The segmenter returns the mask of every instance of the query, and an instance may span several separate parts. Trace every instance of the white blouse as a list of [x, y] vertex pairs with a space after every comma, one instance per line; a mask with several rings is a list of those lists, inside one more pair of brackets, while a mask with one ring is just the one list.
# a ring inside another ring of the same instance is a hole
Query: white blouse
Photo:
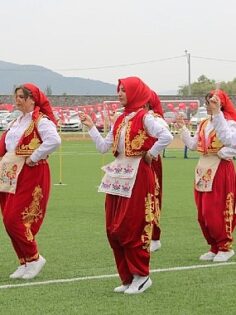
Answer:
[[[61, 143], [61, 139], [58, 133], [55, 125], [52, 121], [44, 117], [39, 120], [38, 126], [38, 131], [41, 138], [43, 142], [32, 154], [29, 158], [34, 162], [38, 162], [39, 160], [47, 158], [47, 156], [57, 149]], [[13, 123], [10, 123], [8, 132], [7, 133], [5, 141], [6, 145], [6, 150], [9, 152], [14, 152], [18, 143], [24, 132], [30, 124], [32, 120], [32, 112], [31, 112], [24, 115], [20, 115]]]
[[220, 114], [214, 115], [213, 114], [213, 119], [212, 121], [218, 137], [225, 146], [236, 148], [236, 122], [233, 120], [226, 120], [222, 112], [218, 113]]
[[[154, 157], [157, 157], [161, 152], [163, 150], [168, 146], [173, 139], [173, 137], [167, 127], [157, 121], [152, 114], [147, 114], [144, 118], [144, 126], [149, 135], [153, 137], [158, 139], [149, 151]], [[89, 131], [89, 134], [96, 145], [97, 150], [102, 153], [107, 152], [111, 147], [113, 143], [113, 130], [110, 131], [104, 139], [94, 125]], [[126, 123], [125, 126], [121, 129], [121, 133], [119, 139], [118, 147], [117, 149], [120, 154], [124, 154], [125, 150], [125, 141]], [[127, 122], [137, 113], [132, 113], [125, 117]]]
[[[194, 136], [192, 137], [189, 130], [188, 130], [186, 126], [184, 126], [181, 131], [181, 137], [185, 145], [191, 150], [197, 150], [198, 139], [199, 133], [199, 126]], [[236, 150], [229, 146], [225, 146], [219, 150], [217, 154], [221, 159], [232, 159], [235, 155], [236, 157]], [[209, 120], [208, 123], [205, 128], [205, 135], [206, 139], [207, 139], [211, 131], [215, 129], [215, 126], [212, 121]], [[222, 143], [224, 143], [220, 138], [218, 133], [216, 129], [217, 135], [218, 136]], [[236, 123], [235, 126], [236, 128]]]

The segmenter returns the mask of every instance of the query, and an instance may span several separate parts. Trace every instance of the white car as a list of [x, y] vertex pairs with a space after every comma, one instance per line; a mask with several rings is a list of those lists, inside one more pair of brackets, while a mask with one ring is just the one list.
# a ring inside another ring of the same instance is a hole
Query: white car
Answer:
[[7, 119], [8, 117], [11, 113], [9, 111], [5, 110], [0, 110], [0, 130], [6, 130], [8, 127], [8, 123]]
[[82, 129], [82, 124], [77, 112], [70, 111], [70, 115], [64, 115], [64, 119], [61, 121], [60, 126], [60, 130], [63, 131], [69, 132], [70, 131], [72, 132], [77, 131], [81, 131]]
[[192, 126], [197, 126], [201, 121], [205, 120], [208, 116], [207, 111], [205, 107], [199, 107], [199, 108], [196, 114], [191, 117], [190, 122]]

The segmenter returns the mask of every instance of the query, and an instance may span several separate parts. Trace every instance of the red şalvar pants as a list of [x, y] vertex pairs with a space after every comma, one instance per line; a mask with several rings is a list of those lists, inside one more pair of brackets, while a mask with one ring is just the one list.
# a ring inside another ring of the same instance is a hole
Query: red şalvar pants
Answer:
[[107, 194], [106, 197], [105, 207], [106, 213], [106, 226], [108, 239], [113, 251], [119, 275], [123, 284], [131, 283], [133, 279], [133, 275], [145, 276], [149, 275], [150, 247], [155, 209], [154, 195], [155, 181], [153, 168], [146, 164], [143, 159], [141, 159], [131, 197], [129, 198]]
[[35, 236], [39, 230], [44, 218], [50, 190], [50, 172], [48, 164], [44, 159], [39, 164], [33, 167], [30, 167], [25, 164], [18, 178], [16, 193], [14, 194], [0, 192], [0, 201], [3, 218], [3, 222], [6, 230], [11, 240], [12, 244], [21, 264], [32, 261], [37, 260], [39, 255]]
[[213, 181], [212, 192], [199, 192], [194, 190], [196, 204], [198, 211], [198, 220], [203, 234], [207, 242], [211, 246], [210, 250], [214, 253], [220, 251], [229, 251], [232, 247], [233, 238], [232, 234], [236, 223], [235, 206], [235, 192], [236, 178], [234, 165], [232, 161], [221, 160]]
[[156, 176], [155, 183], [156, 186], [155, 191], [156, 213], [155, 216], [153, 227], [153, 231], [152, 240], [160, 240], [161, 231], [160, 224], [160, 216], [162, 204], [162, 164], [161, 157], [159, 154], [157, 160], [153, 160], [152, 163], [155, 173], [155, 178]]

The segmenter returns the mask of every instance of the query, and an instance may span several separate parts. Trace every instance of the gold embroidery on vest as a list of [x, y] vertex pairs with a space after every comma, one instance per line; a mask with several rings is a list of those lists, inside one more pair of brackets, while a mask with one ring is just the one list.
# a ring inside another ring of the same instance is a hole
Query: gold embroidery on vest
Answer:
[[200, 121], [199, 130], [199, 135], [198, 139], [197, 150], [198, 152], [202, 152], [202, 154], [205, 150], [204, 144], [205, 144], [204, 138], [205, 134], [204, 133], [204, 129], [207, 123], [208, 123], [208, 119], [205, 120], [201, 122]]
[[25, 130], [24, 135], [25, 137], [30, 135], [32, 132], [34, 128], [34, 121], [31, 121], [31, 122], [28, 128]]
[[155, 208], [154, 203], [154, 196], [150, 193], [149, 192], [147, 196], [145, 199], [145, 220], [147, 223], [144, 228], [143, 235], [142, 233], [141, 239], [144, 244], [143, 247], [144, 250], [145, 248], [148, 252], [150, 249], [150, 244], [152, 236], [153, 227], [154, 213]]
[[219, 148], [218, 149], [222, 148], [223, 144], [222, 143], [216, 135], [213, 139], [212, 144], [212, 148], [217, 148], [215, 149]]
[[23, 224], [24, 224], [26, 228], [26, 231], [25, 235], [28, 241], [33, 241], [34, 237], [31, 231], [31, 224], [32, 226], [33, 222], [36, 222], [43, 217], [43, 213], [41, 208], [40, 210], [40, 202], [43, 197], [42, 190], [42, 189], [39, 185], [37, 186], [36, 186], [32, 194], [33, 199], [29, 207], [26, 207], [24, 211], [22, 213]]
[[131, 126], [132, 122], [129, 122], [127, 127], [125, 139], [125, 146], [126, 156], [139, 156], [143, 154], [144, 152], [145, 151], [140, 152], [136, 152], [133, 150], [137, 150], [141, 148], [144, 143], [144, 141], [148, 138], [146, 133], [145, 130], [139, 130], [137, 135], [130, 141], [130, 134]]
[[37, 149], [40, 145], [40, 141], [37, 137], [36, 132], [34, 132], [34, 136], [31, 140], [28, 146], [29, 148], [29, 149], [33, 150]]
[[34, 131], [34, 132], [33, 137], [28, 145], [22, 144], [17, 146], [16, 149], [16, 154], [18, 155], [27, 156], [31, 155], [33, 151], [39, 147], [41, 143], [41, 141], [38, 137], [36, 131], [35, 132], [34, 129], [35, 127], [37, 128], [39, 122], [42, 117], [44, 117], [45, 116], [41, 113], [40, 112], [39, 116], [36, 121], [34, 121], [32, 120], [30, 124], [25, 131], [23, 136], [24, 138], [31, 135], [33, 132]]
[[39, 122], [42, 117], [43, 117], [45, 116], [41, 113], [40, 113], [36, 121], [32, 120], [28, 128], [25, 130], [24, 135], [25, 137], [30, 135], [32, 132], [34, 128], [35, 125], [37, 127]]
[[128, 123], [125, 136], [125, 154], [128, 156], [132, 156], [132, 152], [130, 143], [129, 138], [130, 138], [131, 122], [128, 122]]
[[146, 134], [145, 130], [139, 130], [138, 133], [131, 142], [131, 148], [135, 150], [137, 150], [141, 148], [144, 143], [144, 141], [148, 138]]
[[200, 152], [204, 152], [204, 154], [215, 153], [217, 153], [223, 146], [222, 142], [219, 139], [216, 134], [215, 130], [212, 130], [208, 136], [208, 139], [211, 139], [211, 143], [209, 143], [208, 147], [205, 148], [204, 145], [205, 141], [203, 140], [205, 137], [205, 133], [204, 131], [209, 119], [205, 119], [200, 125], [199, 136], [200, 134], [200, 139], [198, 142], [197, 150]]
[[27, 152], [30, 150], [31, 151], [37, 149], [40, 145], [41, 144], [40, 141], [37, 136], [37, 135], [35, 131], [32, 139], [31, 139], [29, 144], [27, 145], [22, 144], [20, 147], [20, 151], [23, 150]]
[[125, 124], [125, 117], [123, 120], [117, 129], [117, 130], [113, 144], [113, 148], [112, 149], [114, 155], [117, 150], [118, 144], [118, 143], [120, 135], [121, 129]]

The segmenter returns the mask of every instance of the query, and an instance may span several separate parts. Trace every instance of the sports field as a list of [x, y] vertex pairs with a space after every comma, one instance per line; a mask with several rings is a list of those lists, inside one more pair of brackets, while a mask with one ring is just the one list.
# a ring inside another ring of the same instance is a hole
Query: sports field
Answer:
[[41, 253], [48, 261], [38, 277], [28, 282], [21, 280], [10, 280], [8, 275], [16, 269], [18, 263], [2, 224], [0, 230], [0, 314], [67, 314], [91, 315], [102, 314], [121, 315], [125, 314], [186, 315], [219, 315], [236, 314], [236, 286], [235, 282], [236, 268], [236, 257], [232, 258], [229, 263], [221, 264], [200, 262], [198, 256], [208, 250], [197, 222], [192, 190], [194, 168], [197, 155], [190, 152], [188, 160], [183, 158], [183, 149], [170, 148], [166, 150], [165, 158], [163, 159], [164, 179], [163, 205], [161, 221], [162, 231], [162, 247], [160, 251], [153, 253], [151, 260], [151, 277], [153, 281], [152, 287], [142, 294], [131, 296], [113, 293], [113, 288], [120, 284], [115, 267], [112, 253], [106, 238], [104, 219], [104, 195], [96, 190], [102, 176], [101, 166], [113, 159], [111, 154], [102, 155], [97, 153], [92, 142], [88, 140], [64, 139], [61, 150], [52, 155], [49, 160], [52, 172], [52, 192], [47, 214], [42, 228], [37, 237]]

